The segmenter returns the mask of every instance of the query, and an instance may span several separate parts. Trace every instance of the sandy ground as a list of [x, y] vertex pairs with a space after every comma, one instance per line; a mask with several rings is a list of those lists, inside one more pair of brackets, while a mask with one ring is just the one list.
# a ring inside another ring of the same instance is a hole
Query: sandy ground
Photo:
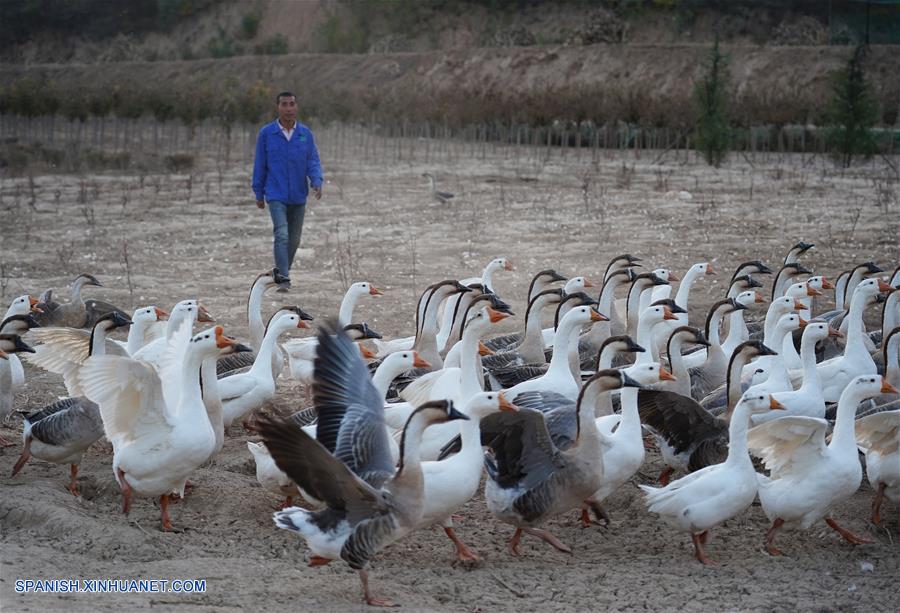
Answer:
[[[488, 260], [503, 254], [516, 264], [516, 272], [496, 275], [497, 288], [520, 315], [505, 326], [521, 325], [529, 275], [545, 267], [599, 278], [610, 256], [627, 251], [682, 274], [695, 261], [710, 260], [723, 274], [695, 285], [691, 303], [692, 321], [699, 322], [739, 262], [758, 257], [775, 267], [788, 247], [801, 238], [818, 244], [803, 262], [832, 278], [850, 263], [871, 259], [892, 270], [900, 259], [897, 184], [881, 163], [843, 173], [819, 157], [735, 159], [720, 172], [669, 154], [654, 166], [655, 154], [613, 156], [516, 154], [511, 149], [449, 148], [442, 159], [407, 153], [400, 162], [377, 161], [355, 153], [329, 157], [326, 141], [323, 154], [330, 180], [324, 201], [310, 207], [293, 293], [266, 297], [267, 314], [283, 301], [298, 303], [320, 320], [335, 313], [347, 280], [367, 280], [386, 290], [383, 297], [361, 301], [355, 316], [388, 336], [411, 334], [413, 302], [426, 284], [440, 279], [476, 275]], [[868, 484], [834, 510], [836, 519], [875, 540], [875, 545], [849, 546], [823, 524], [806, 533], [787, 533], [779, 540], [786, 557], [770, 558], [760, 547], [767, 522], [758, 505], [715, 531], [708, 552], [721, 565], [707, 569], [692, 559], [688, 536], [674, 532], [645, 511], [637, 484], [651, 482], [662, 466], [653, 452], [639, 474], [609, 500], [612, 528], [581, 528], [573, 514], [551, 521], [548, 527], [574, 550], [569, 556], [527, 537], [520, 560], [506, 555], [504, 544], [513, 529], [492, 519], [479, 496], [463, 508], [458, 534], [486, 559], [475, 569], [454, 565], [451, 545], [439, 529], [423, 530], [388, 548], [371, 564], [374, 589], [411, 610], [494, 611], [552, 608], [559, 610], [898, 610], [896, 582], [900, 572], [900, 508], [887, 503], [881, 529], [867, 523], [872, 492]], [[200, 611], [244, 609], [356, 610], [362, 608], [357, 576], [341, 563], [318, 569], [306, 568], [306, 546], [292, 534], [274, 528], [270, 513], [279, 500], [258, 487], [246, 441], [254, 439], [234, 428], [221, 455], [191, 478], [198, 487], [171, 510], [178, 533], [160, 533], [158, 502], [138, 498], [129, 517], [119, 513], [120, 499], [110, 468], [110, 445], [96, 443], [82, 464], [79, 499], [66, 492], [67, 468], [32, 460], [15, 480], [8, 477], [19, 449], [0, 449], [0, 606], [5, 611], [152, 609], [159, 604]], [[94, 272], [107, 286], [85, 292], [128, 307], [155, 304], [167, 308], [183, 297], [198, 296], [232, 335], [246, 336], [245, 298], [253, 275], [270, 265], [270, 221], [252, 205], [247, 164], [216, 171], [213, 165], [190, 176], [132, 175], [37, 176], [32, 191], [26, 178], [4, 178], [0, 184], [4, 304], [18, 294], [64, 287], [77, 272]], [[16, 578], [205, 578], [205, 594], [14, 594]], [[16, 398], [19, 409], [36, 409], [64, 391], [59, 378], [28, 367], [28, 388]], [[292, 409], [302, 405], [300, 386], [282, 381], [275, 408]], [[436, 173], [440, 188], [458, 193], [448, 206], [433, 201], [422, 172]], [[18, 439], [22, 424], [15, 416], [0, 432]], [[666, 194], [678, 190], [690, 191], [690, 200]]]

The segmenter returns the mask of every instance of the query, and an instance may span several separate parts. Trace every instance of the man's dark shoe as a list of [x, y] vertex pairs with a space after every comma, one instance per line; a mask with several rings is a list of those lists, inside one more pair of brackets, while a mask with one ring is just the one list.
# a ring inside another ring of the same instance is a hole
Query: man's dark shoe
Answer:
[[279, 285], [279, 289], [275, 291], [281, 293], [287, 293], [291, 286], [291, 282], [289, 276], [283, 275], [276, 271], [274, 275], [274, 279], [275, 283]]

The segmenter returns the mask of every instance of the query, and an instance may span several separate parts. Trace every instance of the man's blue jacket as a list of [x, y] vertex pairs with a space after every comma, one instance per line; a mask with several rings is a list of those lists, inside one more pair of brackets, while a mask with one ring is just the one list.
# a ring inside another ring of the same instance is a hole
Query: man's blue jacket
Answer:
[[302, 204], [306, 202], [310, 183], [315, 189], [322, 186], [323, 178], [319, 157], [312, 133], [308, 127], [297, 121], [290, 141], [286, 140], [277, 120], [262, 127], [259, 133], [256, 146], [252, 184], [257, 200], [278, 201], [288, 204]]

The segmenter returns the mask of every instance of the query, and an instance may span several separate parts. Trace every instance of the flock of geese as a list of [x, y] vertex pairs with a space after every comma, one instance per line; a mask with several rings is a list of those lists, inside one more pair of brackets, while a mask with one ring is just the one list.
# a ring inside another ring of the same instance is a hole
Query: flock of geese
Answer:
[[[871, 521], [880, 523], [883, 500], [900, 501], [900, 268], [888, 276], [873, 261], [856, 265], [830, 281], [799, 262], [813, 245], [801, 242], [791, 248], [777, 272], [758, 261], [742, 262], [699, 328], [687, 318], [691, 288], [716, 272], [708, 261], [695, 264], [680, 279], [670, 269], [647, 270], [629, 254], [613, 257], [598, 288], [585, 277], [567, 278], [550, 269], [535, 274], [529, 287], [522, 330], [498, 336], [494, 328], [514, 312], [494, 290], [493, 275], [513, 269], [506, 258], [492, 260], [478, 278], [434, 282], [419, 298], [410, 337], [386, 339], [352, 316], [358, 300], [382, 293], [368, 282], [350, 286], [336, 316], [326, 317], [315, 336], [281, 339], [288, 331], [309, 328], [312, 317], [297, 306], [283, 307], [266, 321], [262, 314], [263, 295], [276, 286], [272, 270], [252, 282], [247, 303], [249, 345], [240, 344], [216, 324], [194, 334], [194, 326], [214, 319], [196, 299], [182, 300], [168, 312], [150, 305], [128, 315], [106, 302], [82, 299], [82, 288], [101, 284], [89, 274], [76, 278], [69, 301], [59, 304], [48, 294], [13, 299], [0, 328], [0, 416], [7, 420], [26, 376], [18, 357], [62, 377], [69, 395], [37, 411], [24, 411], [23, 450], [12, 472], [15, 477], [31, 457], [72, 467], [68, 489], [77, 496], [78, 466], [88, 446], [105, 436], [113, 447], [112, 467], [126, 514], [134, 497], [159, 497], [163, 530], [173, 529], [167, 509], [171, 496], [184, 496], [190, 475], [217, 455], [232, 424], [257, 433], [262, 442], [248, 442], [261, 486], [286, 498], [274, 524], [305, 538], [313, 567], [341, 559], [358, 572], [368, 605], [391, 605], [370, 591], [367, 564], [382, 548], [420, 528], [440, 523], [462, 562], [481, 559], [455, 532], [453, 514], [477, 493], [485, 473], [484, 500], [493, 516], [514, 528], [507, 551], [520, 556], [522, 535], [533, 536], [566, 553], [572, 550], [542, 526], [549, 518], [573, 511], [584, 525], [610, 521], [603, 504], [642, 467], [647, 447], [658, 445], [666, 465], [657, 487], [642, 485], [648, 510], [692, 538], [696, 560], [711, 565], [704, 548], [711, 529], [746, 510], [758, 496], [771, 525], [763, 540], [769, 554], [780, 555], [775, 538], [782, 529], [806, 529], [822, 519], [851, 544], [871, 542], [839, 525], [830, 510], [857, 490], [862, 480], [861, 452], [874, 494]], [[312, 404], [287, 417], [258, 410], [274, 397], [279, 377], [299, 379], [311, 393]], [[881, 325], [867, 331], [865, 314], [881, 308]], [[762, 296], [759, 276], [775, 274], [770, 297]], [[834, 290], [835, 309], [820, 308], [827, 290]], [[112, 331], [128, 328], [126, 341], [111, 339]], [[553, 313], [553, 327], [541, 327], [547, 313]]]

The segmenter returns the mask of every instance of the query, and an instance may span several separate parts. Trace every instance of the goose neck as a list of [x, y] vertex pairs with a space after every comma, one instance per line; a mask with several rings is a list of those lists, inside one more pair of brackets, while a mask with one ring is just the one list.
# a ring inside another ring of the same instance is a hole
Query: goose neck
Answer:
[[747, 435], [750, 417], [749, 408], [743, 403], [739, 403], [732, 412], [731, 420], [729, 424], [729, 438], [727, 458], [725, 464], [732, 465], [746, 463], [752, 466], [752, 462], [749, 455], [747, 440]]
[[263, 298], [266, 288], [265, 282], [260, 279], [253, 284], [249, 296], [247, 310], [248, 323], [252, 346], [255, 351], [259, 351], [265, 332], [265, 324], [262, 317], [262, 304]]
[[278, 338], [283, 330], [283, 327], [278, 325], [278, 321], [271, 321], [260, 347], [249, 373], [256, 377], [264, 377], [269, 379], [273, 379], [272, 361]]
[[141, 347], [143, 343], [145, 333], [152, 324], [149, 320], [139, 319], [135, 319], [129, 329], [126, 346], [127, 351], [130, 355], [134, 355]]
[[801, 348], [800, 355], [803, 371], [803, 380], [800, 389], [806, 392], [821, 389], [820, 379], [817, 368], [815, 351], [816, 341], [812, 336], [806, 335], [801, 340]]
[[107, 325], [106, 323], [102, 323], [93, 328], [90, 340], [90, 356], [102, 356], [106, 354], [106, 350], [105, 345], [108, 332]]
[[200, 372], [202, 399], [205, 406], [209, 420], [215, 436], [216, 450], [222, 449], [224, 441], [224, 428], [223, 407], [219, 393], [216, 372], [216, 356], [207, 356], [202, 362]]

